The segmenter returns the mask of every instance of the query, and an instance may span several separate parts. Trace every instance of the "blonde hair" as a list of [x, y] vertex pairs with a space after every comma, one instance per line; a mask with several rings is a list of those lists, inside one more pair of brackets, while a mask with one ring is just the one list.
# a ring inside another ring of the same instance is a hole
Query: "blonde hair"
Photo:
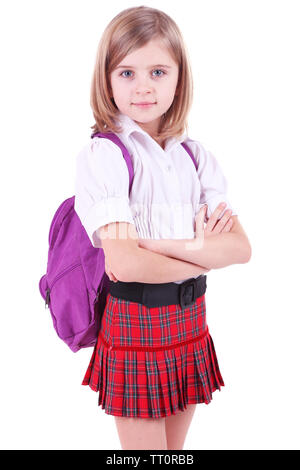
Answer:
[[109, 132], [117, 133], [122, 132], [122, 128], [115, 123], [116, 117], [119, 111], [112, 97], [112, 91], [110, 83], [110, 74], [126, 55], [144, 46], [152, 39], [161, 39], [172, 57], [178, 65], [179, 69], [177, 88], [172, 105], [162, 117], [157, 136], [161, 139], [173, 136], [178, 137], [188, 129], [187, 117], [191, 107], [193, 95], [193, 82], [190, 64], [185, 44], [178, 26], [167, 14], [159, 10], [145, 6], [141, 6], [125, 9], [112, 19], [104, 31], [98, 46], [91, 86], [91, 97], [90, 102], [96, 123], [92, 127], [93, 133], [98, 132], [104, 133]]

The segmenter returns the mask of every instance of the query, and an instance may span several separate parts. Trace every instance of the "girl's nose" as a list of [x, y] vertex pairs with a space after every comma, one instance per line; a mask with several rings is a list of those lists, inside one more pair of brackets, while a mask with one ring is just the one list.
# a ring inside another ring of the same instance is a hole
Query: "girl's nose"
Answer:
[[150, 82], [149, 78], [141, 78], [136, 80], [136, 91], [140, 93], [145, 92], [152, 92], [153, 88], [153, 84], [151, 83]]
[[148, 94], [146, 93], [151, 94], [153, 93], [153, 89], [148, 86], [142, 85], [141, 86], [137, 86], [136, 89], [136, 93], [139, 95]]

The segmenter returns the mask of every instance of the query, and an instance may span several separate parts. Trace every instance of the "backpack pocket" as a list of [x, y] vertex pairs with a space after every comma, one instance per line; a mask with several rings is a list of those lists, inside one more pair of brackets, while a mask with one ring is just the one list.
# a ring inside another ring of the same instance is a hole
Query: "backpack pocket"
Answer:
[[63, 341], [70, 342], [76, 336], [85, 332], [93, 321], [92, 314], [90, 309], [89, 294], [87, 290], [83, 271], [81, 263], [70, 266], [57, 275], [47, 287], [45, 300], [49, 307], [53, 322], [54, 327], [58, 335]]

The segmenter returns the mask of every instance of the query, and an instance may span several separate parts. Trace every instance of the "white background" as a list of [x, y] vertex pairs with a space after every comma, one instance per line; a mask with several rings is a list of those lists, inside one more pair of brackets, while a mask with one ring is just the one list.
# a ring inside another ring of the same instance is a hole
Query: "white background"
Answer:
[[202, 0], [193, 1], [163, 0], [139, 3], [131, 1], [37, 1], [1, 1], [0, 11], [1, 83], [1, 271], [1, 449], [121, 449], [113, 417], [97, 406], [98, 394], [80, 385], [93, 349], [86, 349], [74, 354], [56, 335], [49, 313], [39, 292], [38, 281], [46, 271], [49, 226], [60, 202], [74, 195], [75, 160], [78, 151], [88, 142], [94, 122], [89, 102], [90, 82], [98, 43], [105, 26], [119, 11], [131, 6], [145, 5], [162, 9], [176, 21], [183, 34], [191, 58], [194, 81], [194, 102], [189, 121], [189, 136], [199, 140], [215, 155], [223, 169], [229, 184], [229, 197], [252, 244], [252, 257], [249, 263], [211, 271], [208, 276], [207, 317], [225, 384], [221, 391], [214, 392], [211, 404], [198, 404], [185, 444], [186, 449], [299, 449], [299, 330], [299, 188], [299, 2], [290, 0]]

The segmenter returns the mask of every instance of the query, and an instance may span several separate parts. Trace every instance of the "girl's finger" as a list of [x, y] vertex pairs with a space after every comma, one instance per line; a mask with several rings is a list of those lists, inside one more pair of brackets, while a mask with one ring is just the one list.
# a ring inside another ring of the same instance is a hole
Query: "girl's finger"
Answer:
[[213, 231], [217, 233], [223, 232], [225, 227], [229, 221], [231, 216], [232, 211], [231, 210], [227, 210], [224, 214], [218, 221]]
[[204, 222], [205, 215], [207, 207], [206, 205], [202, 207], [201, 208], [197, 214], [196, 214], [195, 218], [196, 222], [198, 222], [200, 225], [203, 221]]
[[224, 210], [226, 206], [226, 204], [223, 206], [222, 204], [224, 203], [220, 203], [213, 212], [208, 220], [208, 221], [206, 225], [206, 230], [209, 231], [213, 231], [214, 228], [220, 216]]
[[105, 266], [105, 271], [110, 280], [114, 280], [112, 278], [112, 274], [108, 266], [106, 264]]
[[197, 214], [195, 218], [196, 228], [195, 230], [196, 236], [197, 237], [201, 236], [203, 232], [204, 228], [204, 220], [207, 207], [206, 205], [204, 206], [203, 206]]
[[229, 232], [231, 230], [232, 224], [233, 223], [231, 219], [229, 219], [225, 225], [222, 231], [223, 232]]

